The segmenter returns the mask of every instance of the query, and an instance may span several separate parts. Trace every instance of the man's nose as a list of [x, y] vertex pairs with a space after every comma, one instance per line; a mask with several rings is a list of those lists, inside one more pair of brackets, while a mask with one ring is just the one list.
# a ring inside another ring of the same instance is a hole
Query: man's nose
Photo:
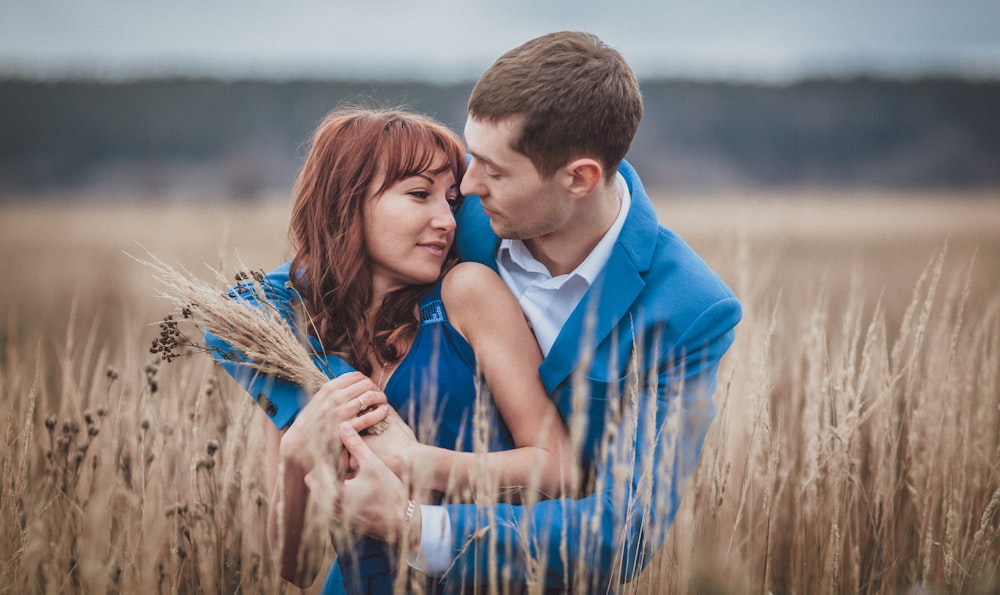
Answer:
[[463, 196], [476, 195], [482, 195], [481, 173], [482, 173], [477, 160], [473, 157], [469, 163], [460, 185], [460, 191]]

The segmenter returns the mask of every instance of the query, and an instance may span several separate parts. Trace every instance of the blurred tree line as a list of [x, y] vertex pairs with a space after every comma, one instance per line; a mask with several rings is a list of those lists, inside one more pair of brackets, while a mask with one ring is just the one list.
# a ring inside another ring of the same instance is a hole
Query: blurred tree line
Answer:
[[[387, 106], [403, 105], [433, 115], [461, 133], [471, 83], [444, 85], [416, 82], [293, 81], [180, 79], [119, 82], [0, 80], [0, 200], [50, 190], [142, 191], [146, 196], [186, 193], [201, 198], [254, 198], [273, 191], [286, 193], [304, 156], [311, 130], [331, 108], [344, 103]], [[947, 79], [894, 80], [859, 78], [838, 80], [813, 80], [784, 85], [658, 80], [642, 81], [646, 113], [629, 157], [649, 186], [678, 191], [708, 191], [731, 188], [805, 187], [899, 189], [963, 189], [1000, 188], [1000, 82]]]

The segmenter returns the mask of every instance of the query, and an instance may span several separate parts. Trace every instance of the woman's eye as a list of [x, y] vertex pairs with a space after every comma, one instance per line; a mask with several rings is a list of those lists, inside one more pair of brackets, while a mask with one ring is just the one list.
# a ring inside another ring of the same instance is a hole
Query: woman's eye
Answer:
[[462, 196], [448, 196], [447, 200], [452, 213], [455, 214], [459, 209], [462, 203]]
[[410, 195], [420, 199], [425, 199], [429, 197], [429, 192], [425, 191], [417, 190], [409, 192]]

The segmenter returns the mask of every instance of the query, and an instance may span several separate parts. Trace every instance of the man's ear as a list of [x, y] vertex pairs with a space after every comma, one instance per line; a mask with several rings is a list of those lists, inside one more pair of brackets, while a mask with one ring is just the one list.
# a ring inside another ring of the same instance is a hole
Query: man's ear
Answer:
[[570, 197], [574, 199], [583, 198], [592, 194], [603, 179], [603, 168], [597, 160], [587, 157], [574, 159], [564, 167], [567, 183], [566, 187]]

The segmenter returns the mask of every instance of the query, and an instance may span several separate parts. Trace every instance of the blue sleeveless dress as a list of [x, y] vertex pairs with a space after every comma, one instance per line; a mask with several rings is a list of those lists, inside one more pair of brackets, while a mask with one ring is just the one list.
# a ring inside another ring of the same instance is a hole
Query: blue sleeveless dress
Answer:
[[[441, 282], [420, 301], [420, 323], [411, 348], [390, 378], [384, 390], [390, 403], [413, 429], [420, 442], [460, 451], [472, 451], [475, 439], [473, 426], [477, 397], [480, 393], [489, 435], [488, 451], [514, 448], [513, 438], [503, 422], [477, 373], [475, 358], [471, 346], [449, 322], [440, 294]], [[348, 593], [392, 593], [399, 556], [389, 544], [358, 535], [352, 546], [341, 553], [324, 586], [323, 593], [342, 593], [336, 581], [342, 576], [342, 589]], [[434, 579], [426, 579], [422, 592], [436, 592]]]
[[[488, 425], [488, 451], [513, 449], [514, 441], [477, 374], [475, 358], [471, 346], [449, 322], [441, 297], [441, 281], [420, 300], [420, 323], [411, 348], [390, 378], [384, 390], [389, 401], [411, 427], [421, 442], [460, 451], [472, 451], [474, 442], [472, 424], [478, 395], [482, 396], [483, 417]], [[279, 428], [286, 428], [310, 396], [300, 387], [286, 380], [256, 374], [251, 367], [243, 365], [245, 357], [212, 333], [206, 333], [205, 340], [222, 367], [239, 382]], [[350, 548], [344, 547], [324, 584], [324, 593], [390, 593], [395, 575], [395, 564], [398, 559], [385, 543], [358, 536]], [[286, 262], [267, 274], [261, 282], [267, 300], [294, 329], [297, 325], [290, 304], [298, 298], [291, 284], [290, 262]], [[339, 357], [323, 353], [322, 345], [314, 336], [309, 338], [317, 366], [332, 376], [349, 372], [353, 369]], [[231, 297], [255, 304], [260, 302], [248, 282], [239, 284], [230, 293]], [[437, 583], [429, 578], [425, 592], [433, 593]]]

